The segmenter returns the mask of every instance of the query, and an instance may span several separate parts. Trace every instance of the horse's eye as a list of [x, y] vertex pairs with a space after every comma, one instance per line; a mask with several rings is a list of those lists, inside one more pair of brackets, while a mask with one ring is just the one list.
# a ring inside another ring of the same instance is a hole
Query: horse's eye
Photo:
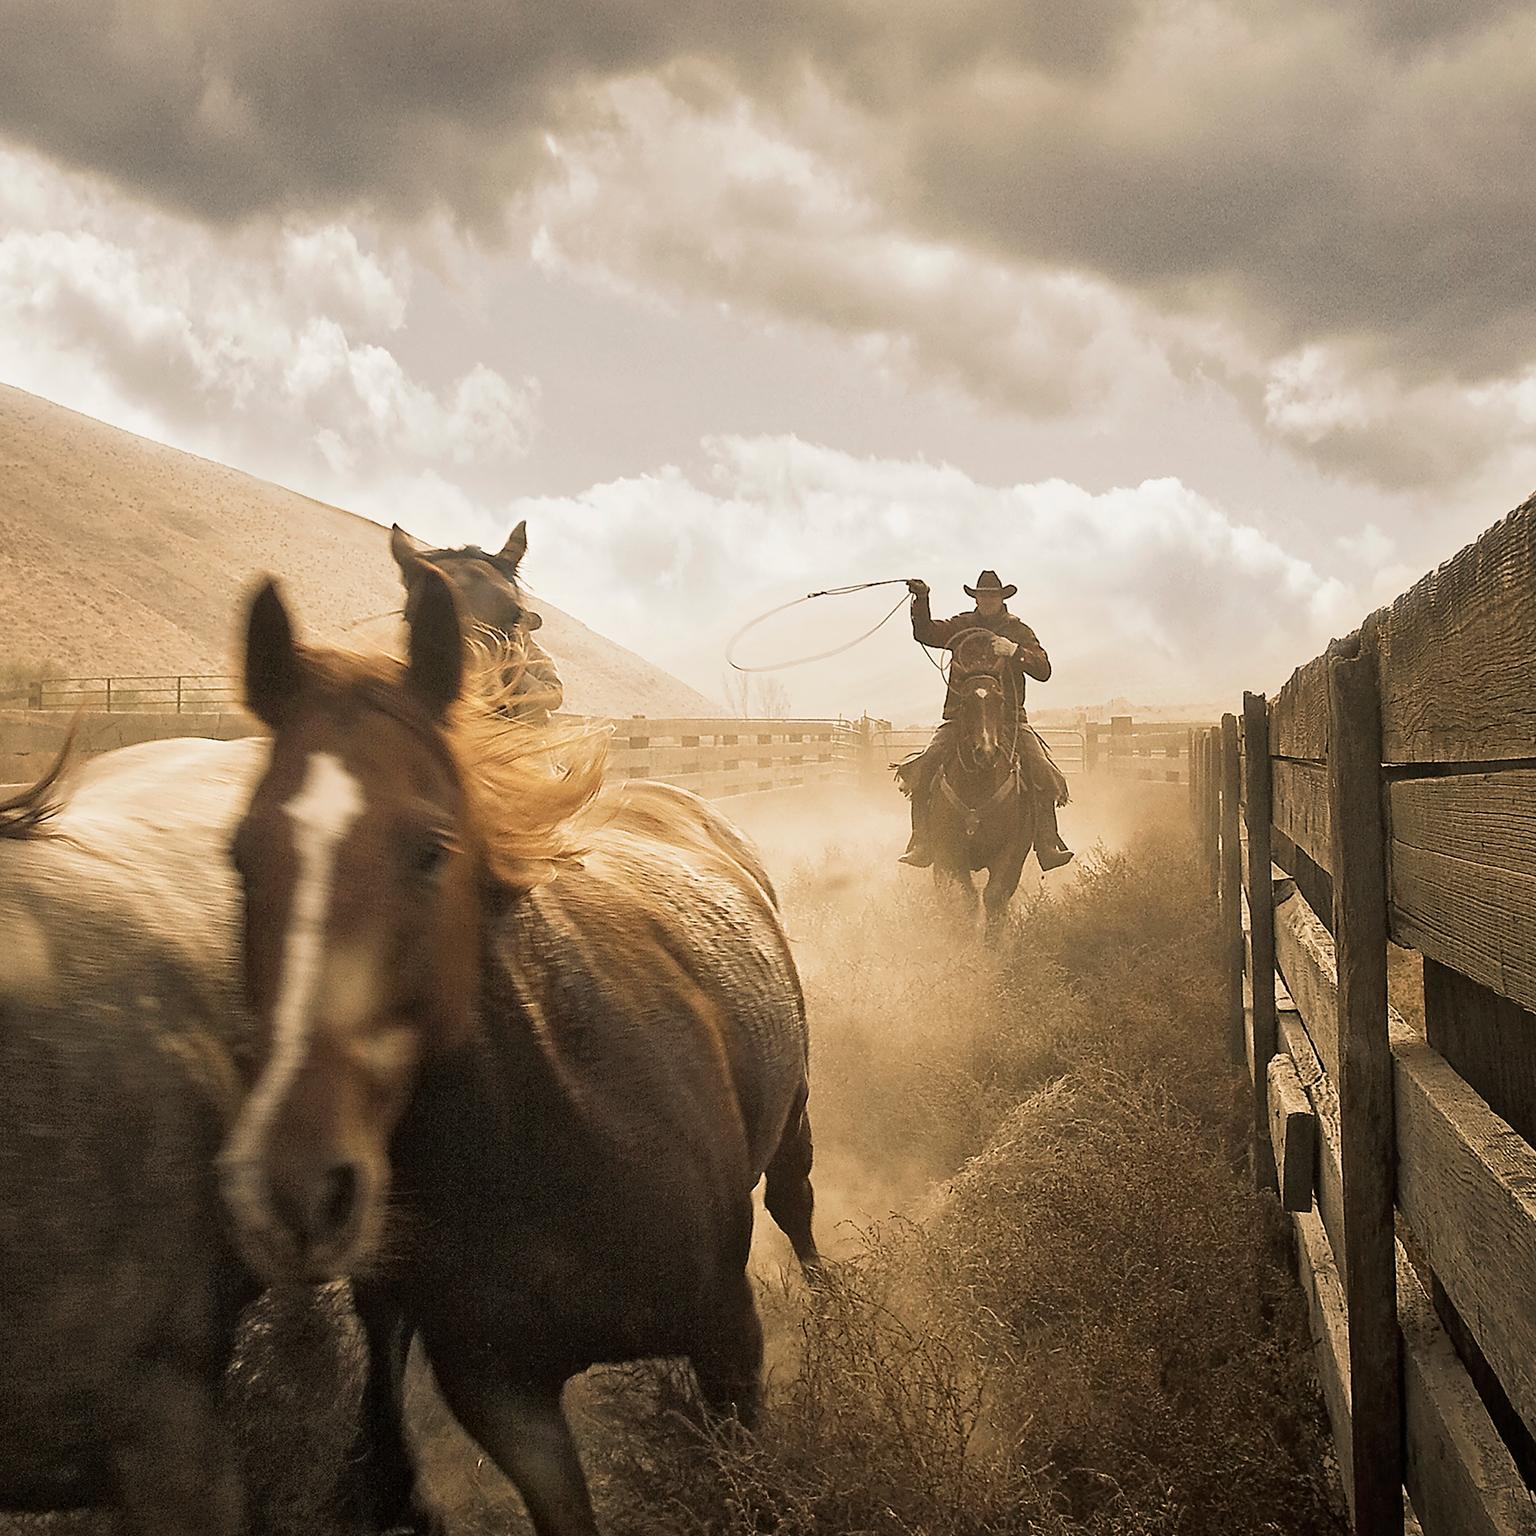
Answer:
[[446, 862], [453, 845], [449, 834], [439, 831], [427, 833], [418, 843], [414, 851], [414, 873], [423, 880], [431, 880], [439, 874]]

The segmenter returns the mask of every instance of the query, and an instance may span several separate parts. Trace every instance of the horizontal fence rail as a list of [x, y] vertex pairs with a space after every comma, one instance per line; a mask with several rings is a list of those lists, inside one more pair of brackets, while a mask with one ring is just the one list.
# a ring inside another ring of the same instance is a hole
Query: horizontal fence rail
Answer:
[[205, 713], [238, 705], [242, 696], [240, 679], [224, 675], [120, 675], [32, 680], [0, 696], [0, 708], [130, 713]]
[[[1536, 498], [1326, 652], [1297, 669], [1274, 699], [1245, 695], [1243, 714], [1195, 735], [1190, 803], [1204, 870], [1217, 901], [1231, 974], [1241, 983], [1230, 1010], [1231, 1044], [1253, 1083], [1252, 1169], [1291, 1214], [1299, 1277], [1311, 1308], [1318, 1366], [1356, 1531], [1372, 1536], [1403, 1531], [1406, 1504], [1426, 1536], [1536, 1532], [1536, 885]], [[1411, 1023], [1387, 1002], [1388, 946], [1418, 953], [1424, 1024]]]
[[[612, 728], [611, 770], [622, 777], [666, 779], [714, 796], [795, 787], [851, 776], [883, 776], [892, 764], [928, 745], [934, 726], [900, 728], [868, 717], [853, 721], [633, 716], [605, 720]], [[98, 751], [171, 733], [244, 735], [241, 679], [225, 674], [144, 674], [33, 680], [0, 697], [0, 712], [85, 713], [82, 750]], [[1061, 770], [1072, 777], [1091, 772], [1152, 781], [1188, 783], [1191, 726], [1135, 720], [1127, 716], [1101, 722], [1036, 728]], [[18, 782], [28, 771], [20, 759], [39, 754], [62, 733], [44, 730], [27, 733], [0, 725], [0, 782]], [[108, 727], [90, 722], [97, 715], [147, 718]], [[155, 724], [147, 716], [192, 716], [181, 726]]]

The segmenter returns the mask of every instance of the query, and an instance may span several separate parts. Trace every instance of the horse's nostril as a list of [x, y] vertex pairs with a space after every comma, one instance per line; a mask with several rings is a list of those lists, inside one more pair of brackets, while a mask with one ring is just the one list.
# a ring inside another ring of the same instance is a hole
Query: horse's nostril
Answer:
[[311, 1209], [306, 1236], [313, 1242], [324, 1242], [335, 1238], [344, 1232], [353, 1219], [361, 1186], [361, 1177], [355, 1163], [333, 1165], [319, 1181]]

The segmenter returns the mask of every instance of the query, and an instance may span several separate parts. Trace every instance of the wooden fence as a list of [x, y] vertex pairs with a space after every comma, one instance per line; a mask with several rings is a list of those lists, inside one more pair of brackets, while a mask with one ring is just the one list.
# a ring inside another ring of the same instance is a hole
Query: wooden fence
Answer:
[[[1374, 1536], [1404, 1530], [1405, 1508], [1428, 1536], [1536, 1532], [1536, 1018], [1536, 497], [1293, 676], [1274, 699], [1245, 694], [1243, 711], [1196, 735], [1190, 802], [1207, 877], [1217, 894], [1228, 960], [1231, 1042], [1252, 1080], [1254, 1176], [1292, 1213], [1299, 1276], [1310, 1305], [1320, 1375], [1356, 1530]], [[1423, 1027], [1406, 1022], [1388, 1002], [1389, 943], [1417, 952], [1423, 975]]]
[[882, 722], [860, 721], [652, 718], [638, 716], [609, 722], [614, 730], [608, 754], [612, 776], [630, 779], [652, 778], [687, 787], [709, 798], [802, 787], [861, 777], [872, 769]]
[[1107, 722], [1090, 722], [1083, 726], [1083, 758], [1086, 771], [1106, 773], [1113, 777], [1172, 783], [1188, 783], [1192, 733], [1204, 729], [1205, 725], [1137, 720], [1129, 716], [1114, 716]]
[[85, 710], [89, 712], [207, 714], [227, 710], [240, 702], [243, 693], [240, 678], [223, 675], [164, 675], [99, 676], [32, 680], [0, 698], [0, 708], [44, 710]]

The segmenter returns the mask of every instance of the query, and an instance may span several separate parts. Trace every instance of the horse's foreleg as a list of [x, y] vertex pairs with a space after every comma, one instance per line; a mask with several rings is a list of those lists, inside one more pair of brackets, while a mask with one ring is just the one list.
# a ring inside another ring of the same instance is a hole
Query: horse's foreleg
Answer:
[[587, 1484], [560, 1401], [560, 1384], [535, 1385], [510, 1381], [501, 1371], [494, 1357], [477, 1353], [472, 1360], [465, 1354], [428, 1349], [442, 1395], [461, 1426], [486, 1452], [517, 1489], [525, 1502], [536, 1536], [599, 1536]]
[[1008, 908], [1020, 882], [1023, 866], [1022, 858], [1010, 860], [1002, 866], [991, 869], [983, 898], [986, 917], [986, 937], [991, 941], [997, 941], [1007, 917]]
[[806, 1107], [806, 1095], [803, 1089], [790, 1114], [776, 1150], [766, 1169], [764, 1201], [769, 1214], [789, 1239], [804, 1272], [813, 1278], [821, 1263], [813, 1232], [814, 1192], [810, 1177], [813, 1161], [813, 1143], [811, 1126]]
[[237, 1536], [245, 1530], [244, 1490], [219, 1400], [217, 1369], [196, 1360], [155, 1358], [142, 1361], [119, 1409], [120, 1423], [114, 1436], [113, 1460], [125, 1530], [135, 1536]]
[[353, 1285], [354, 1307], [363, 1330], [367, 1353], [367, 1369], [349, 1475], [348, 1502], [367, 1530], [399, 1533], [403, 1536], [440, 1536], [447, 1528], [441, 1515], [425, 1503], [418, 1488], [415, 1465], [404, 1430], [404, 1380], [412, 1332], [396, 1299], [388, 1292], [360, 1280]]
[[934, 880], [936, 888], [943, 894], [951, 895], [962, 913], [974, 915], [980, 897], [974, 884], [971, 871], [965, 868], [945, 868], [936, 863], [934, 867]]

